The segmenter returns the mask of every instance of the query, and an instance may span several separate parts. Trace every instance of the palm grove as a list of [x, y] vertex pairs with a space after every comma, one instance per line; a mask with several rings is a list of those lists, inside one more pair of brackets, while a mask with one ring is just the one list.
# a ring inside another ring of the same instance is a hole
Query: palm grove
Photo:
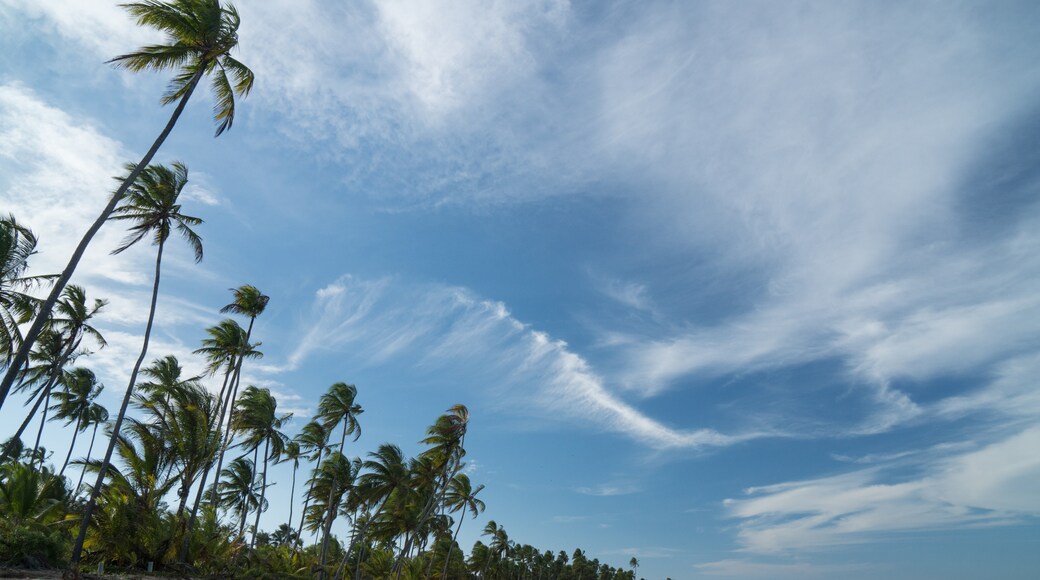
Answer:
[[[176, 105], [163, 130], [140, 161], [127, 164], [116, 191], [78, 244], [65, 269], [57, 274], [30, 274], [29, 264], [39, 242], [31, 229], [11, 214], [0, 219], [0, 409], [20, 397], [26, 406], [24, 419], [0, 448], [0, 564], [49, 567], [105, 564], [119, 568], [150, 568], [245, 577], [400, 578], [634, 578], [634, 573], [586, 558], [582, 551], [552, 553], [512, 542], [504, 528], [491, 520], [467, 555], [457, 541], [464, 522], [486, 508], [464, 468], [468, 409], [455, 404], [425, 430], [424, 451], [409, 459], [398, 446], [386, 443], [360, 457], [350, 457], [351, 445], [361, 437], [362, 413], [356, 386], [338, 381], [318, 401], [316, 414], [292, 437], [287, 432], [291, 420], [268, 389], [242, 384], [243, 367], [263, 355], [252, 329], [270, 299], [251, 284], [237, 287], [221, 312], [232, 316], [207, 329], [196, 354], [206, 361], [206, 374], [188, 377], [174, 355], [154, 357], [148, 350], [161, 286], [163, 253], [168, 244], [186, 243], [198, 262], [203, 259], [202, 219], [185, 212], [179, 201], [190, 175], [185, 163], [152, 163], [201, 81], [212, 88], [217, 137], [233, 126], [236, 98], [249, 94], [254, 73], [230, 54], [238, 42], [239, 17], [234, 7], [215, 0], [148, 1], [123, 5], [138, 24], [164, 32], [168, 41], [113, 58], [109, 63], [131, 71], [169, 71], [174, 74], [161, 103]], [[70, 282], [81, 257], [100, 228], [111, 222], [126, 224], [127, 235], [114, 254], [144, 242], [155, 248], [150, 306], [138, 356], [127, 364], [130, 376], [118, 410], [111, 412], [96, 401], [104, 387], [86, 363], [92, 351], [106, 346], [93, 321], [104, 316], [107, 301]], [[278, 462], [292, 465], [289, 519], [261, 530], [261, 516], [268, 508], [269, 468]], [[44, 428], [57, 421], [73, 431], [69, 449], [51, 453], [40, 444]], [[347, 522], [349, 532], [342, 539], [331, 532], [336, 521]]]

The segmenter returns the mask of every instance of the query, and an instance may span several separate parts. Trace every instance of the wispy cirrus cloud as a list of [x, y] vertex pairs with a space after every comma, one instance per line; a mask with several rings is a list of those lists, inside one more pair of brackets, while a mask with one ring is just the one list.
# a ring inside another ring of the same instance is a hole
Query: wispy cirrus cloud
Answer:
[[687, 430], [657, 421], [610, 391], [604, 381], [581, 355], [571, 351], [567, 344], [514, 318], [503, 303], [483, 299], [463, 288], [431, 284], [410, 285], [393, 279], [360, 280], [348, 275], [318, 290], [297, 349], [289, 356], [287, 366], [270, 370], [291, 370], [310, 357], [324, 353], [337, 353], [365, 366], [402, 363], [445, 370], [465, 385], [496, 384], [511, 404], [532, 405], [508, 397], [509, 392], [526, 392], [525, 400], [533, 401], [536, 412], [578, 417], [599, 428], [621, 433], [654, 448], [696, 448], [725, 446], [770, 434], [754, 432], [726, 434], [710, 429]]
[[1040, 429], [1033, 426], [972, 450], [941, 454], [936, 450], [916, 462], [913, 474], [900, 476], [897, 463], [884, 463], [855, 471], [817, 479], [784, 483], [747, 489], [745, 498], [727, 499], [724, 504], [729, 517], [739, 520], [737, 537], [744, 550], [754, 553], [768, 554], [802, 552], [878, 540], [883, 534], [1020, 523], [1024, 517], [1040, 515], [1040, 500], [1033, 491], [1033, 483], [1040, 474], [1040, 460], [1034, 451], [1040, 443]]

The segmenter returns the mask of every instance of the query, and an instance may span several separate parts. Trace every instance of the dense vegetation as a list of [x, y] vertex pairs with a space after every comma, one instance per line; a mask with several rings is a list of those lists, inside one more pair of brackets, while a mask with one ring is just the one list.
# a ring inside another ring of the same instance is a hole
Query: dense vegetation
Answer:
[[[27, 275], [38, 241], [31, 230], [11, 215], [0, 220], [0, 407], [11, 404], [11, 393], [25, 398], [26, 416], [0, 449], [0, 564], [33, 567], [96, 566], [240, 577], [405, 578], [554, 578], [595, 579], [634, 578], [635, 559], [629, 572], [586, 558], [581, 550], [554, 553], [511, 541], [504, 528], [491, 520], [468, 554], [456, 541], [467, 516], [477, 517], [486, 507], [463, 467], [469, 412], [463, 404], [451, 407], [426, 429], [422, 453], [408, 458], [397, 445], [386, 443], [362, 457], [351, 457], [351, 444], [361, 436], [362, 412], [356, 386], [338, 381], [317, 402], [317, 413], [293, 436], [285, 432], [292, 414], [281, 413], [270, 390], [241, 384], [244, 366], [262, 356], [253, 329], [270, 299], [251, 284], [238, 287], [222, 312], [234, 315], [207, 329], [196, 354], [205, 359], [207, 374], [187, 377], [178, 358], [168, 355], [150, 359], [149, 345], [160, 288], [163, 255], [173, 233], [187, 243], [198, 262], [204, 257], [202, 239], [195, 230], [203, 220], [184, 212], [179, 199], [190, 175], [184, 163], [151, 163], [203, 76], [210, 79], [216, 100], [217, 136], [233, 125], [236, 97], [248, 94], [254, 79], [249, 69], [229, 54], [237, 43], [238, 14], [233, 7], [214, 0], [177, 0], [170, 2], [148, 1], [124, 5], [140, 24], [166, 32], [168, 44], [145, 47], [111, 61], [127, 70], [172, 70], [176, 73], [163, 102], [177, 107], [148, 153], [137, 163], [128, 164], [116, 190], [59, 275]], [[104, 314], [106, 301], [69, 282], [84, 251], [104, 223], [125, 222], [129, 235], [112, 253], [118, 253], [146, 239], [156, 248], [151, 300], [139, 356], [126, 364], [130, 375], [119, 409], [113, 413], [96, 402], [104, 387], [86, 363], [92, 350], [104, 348], [105, 339], [92, 323]], [[290, 517], [272, 530], [260, 530], [261, 515], [268, 509], [269, 468], [280, 461], [292, 465]], [[45, 427], [60, 421], [73, 433], [69, 449], [51, 454], [40, 444]], [[346, 521], [350, 532], [341, 538], [331, 532], [335, 522]]]

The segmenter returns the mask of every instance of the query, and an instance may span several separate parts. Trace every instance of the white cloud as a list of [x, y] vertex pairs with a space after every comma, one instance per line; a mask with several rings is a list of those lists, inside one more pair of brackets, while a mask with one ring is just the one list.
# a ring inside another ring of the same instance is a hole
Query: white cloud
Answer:
[[[606, 430], [618, 432], [654, 448], [695, 448], [725, 446], [768, 434], [752, 432], [729, 435], [709, 429], [687, 430], [668, 426], [652, 418], [612, 393], [590, 365], [563, 342], [532, 328], [513, 317], [502, 303], [482, 299], [462, 288], [429, 284], [412, 286], [390, 279], [372, 281], [358, 280], [348, 275], [317, 291], [314, 307], [304, 326], [305, 333], [283, 369], [293, 369], [309, 357], [323, 353], [334, 352], [352, 357], [359, 364], [372, 365], [408, 363], [417, 367], [448, 369], [466, 385], [495, 384], [511, 405], [520, 405], [554, 417], [563, 414], [583, 419]], [[521, 401], [508, 397], [509, 391], [533, 394]]]
[[891, 466], [881, 465], [830, 477], [778, 484], [748, 489], [746, 498], [725, 500], [728, 516], [740, 519], [738, 538], [745, 551], [756, 553], [778, 553], [810, 550], [879, 540], [889, 533], [1017, 523], [1024, 516], [1040, 515], [1040, 501], [1033, 488], [1040, 471], [1040, 459], [1034, 451], [1040, 443], [1040, 428], [1032, 427], [978, 449], [942, 455], [936, 452], [923, 458], [917, 466], [919, 474], [900, 478], [891, 473]]
[[788, 563], [760, 562], [736, 559], [723, 560], [698, 564], [694, 566], [701, 574], [712, 576], [747, 578], [768, 578], [773, 579], [819, 577], [840, 577], [845, 573], [857, 570], [862, 570], [865, 566], [847, 565], [824, 565], [809, 563]]
[[73, 0], [52, 0], [45, 2], [37, 2], [30, 0], [3, 0], [0, 5], [7, 10], [18, 11], [19, 15], [41, 22], [64, 38], [79, 43], [106, 60], [140, 46], [156, 43], [161, 40], [161, 35], [154, 31], [136, 26], [130, 16], [117, 3]]
[[615, 483], [609, 483], [599, 484], [592, 486], [584, 486], [574, 489], [579, 493], [586, 495], [606, 497], [608, 496], [626, 495], [641, 492], [640, 486], [630, 482], [617, 482]]

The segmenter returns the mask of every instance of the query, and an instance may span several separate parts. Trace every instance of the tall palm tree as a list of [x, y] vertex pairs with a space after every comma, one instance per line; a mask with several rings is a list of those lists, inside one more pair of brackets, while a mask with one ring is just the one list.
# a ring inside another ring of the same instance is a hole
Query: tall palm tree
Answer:
[[[357, 391], [356, 386], [338, 382], [330, 386], [329, 390], [320, 398], [318, 408], [317, 419], [323, 422], [327, 430], [331, 432], [342, 422], [342, 432], [339, 451], [342, 455], [344, 450], [347, 434], [355, 433], [355, 441], [360, 437], [361, 431], [358, 416], [364, 411], [355, 401]], [[323, 570], [326, 562], [329, 531], [338, 511], [338, 502], [334, 502], [332, 494], [338, 488], [337, 482], [333, 482], [327, 504], [328, 510], [320, 556], [320, 564]]]
[[[309, 461], [316, 461], [315, 473], [320, 470], [323, 457], [328, 446], [330, 432], [320, 421], [312, 420], [305, 425], [297, 436], [296, 441], [300, 446], [302, 451], [307, 452]], [[314, 488], [312, 479], [307, 491], [297, 532], [298, 536], [302, 537], [304, 521], [310, 500], [314, 497]]]
[[80, 367], [63, 373], [61, 383], [64, 389], [55, 394], [57, 400], [53, 407], [55, 414], [52, 420], [65, 420], [66, 426], [75, 423], [72, 440], [69, 450], [58, 475], [62, 476], [71, 458], [78, 434], [87, 429], [94, 401], [103, 389], [103, 385], [97, 382], [95, 374], [88, 369]]
[[0, 218], [0, 368], [6, 367], [11, 361], [13, 354], [21, 345], [19, 326], [30, 320], [35, 312], [36, 300], [25, 292], [31, 288], [52, 276], [25, 276], [29, 259], [35, 252], [37, 238], [30, 229], [19, 224], [13, 214]]
[[[103, 406], [97, 403], [92, 403], [87, 413], [84, 425], [84, 429], [92, 425], [92, 434], [86, 457], [85, 462], [89, 463], [96, 436], [97, 430], [100, 425], [107, 422], [109, 418], [108, 410]], [[86, 470], [81, 470], [78, 482], [73, 495], [77, 495], [81, 487]]]
[[130, 221], [129, 235], [112, 253], [121, 253], [145, 237], [150, 235], [157, 248], [153, 286], [149, 314], [147, 319], [141, 352], [132, 370], [124, 398], [113, 428], [113, 434], [91, 495], [85, 507], [78, 537], [73, 549], [71, 562], [73, 569], [77, 566], [81, 556], [82, 546], [99, 491], [108, 468], [127, 409], [131, 400], [138, 373], [146, 356], [155, 314], [160, 280], [163, 251], [170, 234], [175, 230], [185, 239], [194, 252], [196, 262], [201, 261], [203, 255], [202, 240], [191, 228], [202, 223], [202, 219], [181, 213], [178, 197], [187, 183], [188, 171], [184, 164], [174, 163], [172, 168], [159, 165], [150, 166], [139, 176], [139, 182], [130, 188], [124, 204], [115, 210], [113, 219]]
[[[284, 536], [287, 540], [291, 538], [293, 514], [293, 510], [295, 502], [295, 488], [296, 476], [299, 465], [302, 452], [300, 445], [295, 439], [287, 442], [283, 450], [282, 457], [282, 462], [287, 462], [291, 461], [293, 465], [293, 471], [289, 502], [289, 514], [287, 524], [283, 524], [279, 529], [286, 528]], [[276, 542], [280, 544], [289, 542]]]
[[[257, 358], [263, 355], [252, 346], [248, 344], [246, 332], [238, 323], [230, 319], [225, 319], [216, 325], [207, 329], [208, 337], [202, 340], [202, 347], [193, 352], [206, 356], [207, 362], [207, 371], [212, 375], [224, 368], [224, 377], [212, 423], [212, 436], [218, 448], [222, 450], [224, 419], [231, 402], [231, 392], [228, 388], [239, 357]], [[187, 528], [189, 532], [194, 529], [202, 499], [204, 497], [209, 475], [215, 461], [211, 459], [204, 469], [199, 482], [198, 491], [189, 518]], [[184, 538], [178, 560], [185, 563], [190, 545], [190, 532]], [[219, 475], [220, 466], [216, 469]], [[215, 486], [212, 492], [216, 493]]]
[[461, 512], [458, 525], [450, 543], [441, 578], [447, 578], [449, 564], [451, 559], [451, 555], [467, 511], [471, 514], [474, 519], [486, 508], [485, 502], [475, 497], [486, 487], [482, 484], [473, 489], [469, 476], [461, 472], [454, 477], [444, 499], [446, 507], [453, 512]]
[[109, 62], [120, 68], [136, 72], [147, 70], [171, 70], [177, 72], [162, 99], [164, 105], [178, 102], [166, 125], [145, 155], [131, 170], [77, 246], [67, 265], [55, 282], [47, 299], [40, 305], [38, 313], [0, 384], [0, 409], [16, 378], [16, 370], [24, 364], [32, 347], [60, 294], [72, 276], [92, 238], [108, 219], [142, 172], [146, 171], [154, 156], [172, 130], [202, 76], [210, 75], [212, 90], [217, 102], [214, 108], [217, 137], [232, 126], [235, 114], [235, 96], [247, 96], [253, 85], [255, 75], [244, 65], [229, 54], [238, 44], [239, 15], [232, 4], [223, 4], [218, 0], [146, 0], [123, 5], [140, 25], [156, 29], [166, 34], [166, 44], [146, 46], [137, 51], [115, 57]]
[[[292, 413], [277, 415], [277, 402], [268, 389], [259, 389], [249, 385], [237, 403], [238, 411], [232, 428], [244, 436], [240, 445], [249, 450], [254, 451], [254, 466], [257, 461], [257, 454], [262, 444], [264, 449], [260, 505], [265, 505], [268, 463], [271, 459], [278, 460], [290, 439], [279, 430], [292, 418]], [[261, 510], [257, 510], [254, 526], [254, 531], [250, 543], [251, 548], [255, 546]]]
[[[469, 410], [463, 405], [459, 404], [452, 407], [427, 429], [427, 437], [421, 441], [431, 447], [420, 456], [429, 461], [440, 474], [432, 483], [432, 489], [420, 513], [416, 529], [422, 529], [434, 512], [434, 508], [442, 503], [444, 494], [447, 490], [451, 481], [464, 465], [461, 459], [465, 456], [464, 442], [469, 419]], [[410, 547], [410, 542], [406, 541], [395, 565], [399, 578], [404, 558]]]
[[[261, 293], [256, 287], [247, 284], [232, 290], [233, 296], [233, 301], [221, 309], [221, 313], [235, 313], [249, 317], [249, 323], [241, 349], [236, 358], [235, 368], [231, 378], [231, 390], [228, 402], [224, 407], [229, 410], [228, 425], [232, 424], [235, 411], [235, 403], [240, 382], [242, 365], [243, 361], [247, 356], [247, 352], [255, 346], [249, 343], [255, 320], [265, 309], [269, 301], [269, 297]], [[225, 452], [230, 444], [232, 429], [229, 428], [219, 452], [217, 463], [217, 474], [221, 472]]]

